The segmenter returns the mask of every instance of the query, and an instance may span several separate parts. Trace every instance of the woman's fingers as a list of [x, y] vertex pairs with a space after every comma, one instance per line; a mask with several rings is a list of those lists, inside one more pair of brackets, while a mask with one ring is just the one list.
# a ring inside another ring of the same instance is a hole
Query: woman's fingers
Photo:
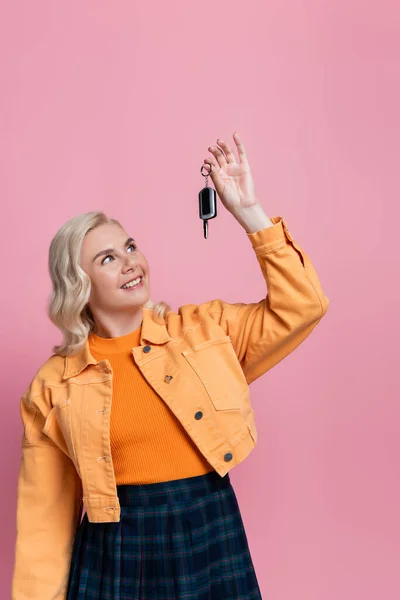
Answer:
[[225, 156], [228, 163], [237, 163], [237, 160], [235, 155], [230, 147], [227, 143], [222, 140], [218, 138], [217, 141], [218, 144], [223, 151]]
[[239, 162], [247, 165], [248, 164], [247, 153], [239, 135], [237, 132], [234, 132], [233, 136], [237, 147], [239, 158]]
[[209, 146], [208, 149], [214, 156], [216, 159], [218, 163], [221, 168], [225, 167], [227, 163], [227, 160], [222, 150], [217, 146]]
[[227, 164], [240, 164], [248, 166], [246, 151], [238, 133], [234, 132], [233, 137], [238, 151], [239, 159], [239, 163], [233, 151], [229, 145], [221, 139], [217, 138], [218, 146], [209, 146], [208, 149], [213, 156], [204, 159], [204, 164], [207, 165], [206, 170], [210, 173], [210, 164], [212, 167], [211, 176], [214, 184], [219, 184], [221, 187], [222, 181], [218, 173], [221, 169], [227, 166]]
[[212, 170], [214, 171], [218, 166], [219, 169], [219, 166], [215, 158], [213, 156], [211, 157], [207, 157], [204, 159], [204, 163], [208, 164], [207, 170], [210, 174], [210, 170], [209, 165], [211, 164], [213, 168]]
[[[214, 156], [210, 157], [204, 158], [205, 170], [212, 173], [210, 175], [216, 190], [219, 196], [223, 193], [224, 187], [224, 183], [219, 173], [220, 169], [220, 166]], [[210, 168], [212, 164], [212, 169]]]
[[[237, 159], [233, 151], [229, 145], [221, 139], [217, 138], [217, 142], [218, 146], [210, 146], [208, 149], [215, 157], [218, 163], [221, 168], [225, 167], [227, 163], [238, 163]], [[238, 133], [234, 131], [233, 137], [238, 151], [239, 159], [239, 163], [247, 164], [247, 156], [245, 148]]]

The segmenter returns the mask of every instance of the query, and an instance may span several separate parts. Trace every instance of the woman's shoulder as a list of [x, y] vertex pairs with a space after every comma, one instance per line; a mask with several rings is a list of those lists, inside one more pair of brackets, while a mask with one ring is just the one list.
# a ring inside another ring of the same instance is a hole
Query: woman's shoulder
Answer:
[[38, 372], [42, 377], [47, 378], [60, 379], [61, 381], [64, 372], [65, 364], [65, 357], [57, 354], [53, 354], [47, 358], [45, 362], [39, 367]]
[[53, 354], [44, 361], [37, 369], [32, 378], [28, 388], [26, 391], [31, 397], [42, 393], [46, 387], [52, 384], [62, 384], [65, 365], [65, 359], [62, 355]]

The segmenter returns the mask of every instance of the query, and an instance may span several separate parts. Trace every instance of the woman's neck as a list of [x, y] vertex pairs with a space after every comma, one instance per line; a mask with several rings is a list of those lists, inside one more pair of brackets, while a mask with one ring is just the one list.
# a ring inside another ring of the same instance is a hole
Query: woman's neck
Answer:
[[129, 334], [139, 328], [142, 322], [143, 316], [143, 310], [141, 306], [133, 312], [127, 313], [118, 313], [111, 315], [98, 313], [94, 315], [95, 327], [94, 331], [98, 336], [106, 338], [114, 338]]

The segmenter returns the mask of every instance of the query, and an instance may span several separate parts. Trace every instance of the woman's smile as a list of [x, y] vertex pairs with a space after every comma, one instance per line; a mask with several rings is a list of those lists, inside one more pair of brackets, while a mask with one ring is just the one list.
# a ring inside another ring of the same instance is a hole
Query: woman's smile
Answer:
[[141, 276], [136, 279], [131, 281], [121, 288], [122, 290], [127, 291], [135, 290], [139, 288], [142, 288], [144, 284], [144, 280], [143, 276]]

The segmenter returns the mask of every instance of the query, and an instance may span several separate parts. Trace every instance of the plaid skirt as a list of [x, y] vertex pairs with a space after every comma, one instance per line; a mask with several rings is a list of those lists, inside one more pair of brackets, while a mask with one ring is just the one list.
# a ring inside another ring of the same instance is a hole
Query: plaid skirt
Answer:
[[237, 500], [228, 474], [221, 478], [216, 471], [202, 475], [164, 482], [138, 485], [117, 485], [117, 491], [121, 507], [121, 521], [114, 523], [89, 523], [86, 512], [77, 531], [73, 549], [66, 600], [260, 600], [261, 596], [249, 549], [246, 535]]

